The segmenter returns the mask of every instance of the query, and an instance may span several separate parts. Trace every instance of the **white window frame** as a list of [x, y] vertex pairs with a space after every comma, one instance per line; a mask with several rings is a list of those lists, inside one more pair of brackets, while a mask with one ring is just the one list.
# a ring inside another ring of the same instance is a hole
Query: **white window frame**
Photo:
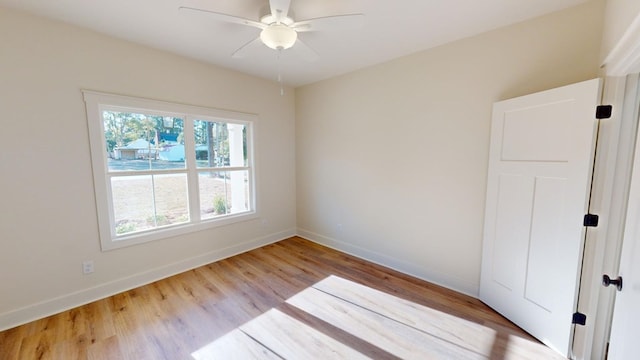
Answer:
[[[162, 101], [83, 90], [83, 95], [86, 107], [96, 201], [101, 249], [104, 251], [166, 238], [243, 221], [254, 219], [258, 217], [256, 197], [256, 179], [254, 159], [254, 126], [258, 115], [174, 103]], [[190, 219], [185, 223], [160, 227], [129, 234], [116, 235], [110, 177], [115, 175], [109, 175], [107, 160], [107, 151], [102, 113], [106, 111], [120, 110], [181, 118], [184, 122], [185, 150], [185, 169], [176, 171], [187, 174], [187, 185]], [[194, 120], [201, 120], [242, 124], [246, 126], [247, 165], [242, 167], [196, 168], [193, 129]], [[232, 171], [235, 170], [247, 170], [249, 179], [249, 210], [239, 213], [225, 215], [203, 220], [200, 215], [198, 172], [205, 171]]]

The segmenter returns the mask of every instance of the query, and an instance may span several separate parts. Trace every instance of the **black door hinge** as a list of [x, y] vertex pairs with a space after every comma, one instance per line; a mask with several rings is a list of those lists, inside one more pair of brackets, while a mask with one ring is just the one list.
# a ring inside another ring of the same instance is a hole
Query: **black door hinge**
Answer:
[[583, 327], [586, 323], [586, 315], [582, 313], [578, 312], [575, 312], [572, 317], [572, 324], [583, 325]]
[[599, 220], [599, 216], [594, 214], [586, 214], [585, 216], [584, 214], [583, 225], [583, 226], [588, 227], [597, 227], [598, 225]]
[[608, 119], [611, 117], [612, 113], [612, 106], [610, 105], [600, 105], [596, 107], [596, 118], [599, 119]]

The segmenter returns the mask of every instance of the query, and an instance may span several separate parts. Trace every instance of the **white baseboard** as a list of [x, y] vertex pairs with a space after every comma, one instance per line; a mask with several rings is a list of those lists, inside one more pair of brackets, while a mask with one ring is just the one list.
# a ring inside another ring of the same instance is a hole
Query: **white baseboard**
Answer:
[[357, 246], [306, 230], [298, 228], [297, 235], [303, 238], [337, 250], [392, 269], [441, 286], [470, 296], [476, 298], [478, 297], [479, 289], [477, 284], [470, 283], [461, 279], [427, 268], [413, 264]]
[[69, 294], [30, 305], [8, 312], [0, 314], [0, 331], [4, 330], [55, 314], [144, 285], [226, 258], [269, 244], [291, 237], [296, 235], [295, 228], [254, 239], [229, 247], [216, 250], [140, 273]]

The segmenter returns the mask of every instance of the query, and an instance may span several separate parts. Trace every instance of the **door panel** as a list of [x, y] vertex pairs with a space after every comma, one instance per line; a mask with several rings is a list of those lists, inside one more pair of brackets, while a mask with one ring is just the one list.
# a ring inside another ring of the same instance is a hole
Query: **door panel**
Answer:
[[525, 298], [545, 311], [550, 312], [554, 307], [556, 289], [551, 289], [550, 286], [559, 286], [554, 279], [556, 275], [548, 264], [560, 261], [556, 257], [558, 253], [557, 244], [562, 243], [562, 226], [561, 222], [564, 212], [564, 201], [561, 194], [565, 194], [566, 179], [537, 177], [535, 183], [533, 206], [533, 213], [531, 217], [531, 229], [525, 289]]
[[566, 139], [570, 134], [570, 128], [566, 122], [559, 122], [554, 119], [558, 117], [570, 117], [572, 107], [568, 100], [563, 102], [545, 104], [528, 108], [511, 110], [504, 113], [504, 123], [502, 153], [502, 160], [525, 161], [567, 161], [568, 156]]
[[523, 253], [517, 250], [527, 245], [522, 241], [518, 241], [526, 238], [526, 234], [529, 230], [526, 220], [530, 216], [532, 191], [532, 180], [521, 175], [501, 174], [499, 180], [500, 184], [499, 188], [495, 237], [495, 245], [493, 249], [493, 260], [491, 274], [492, 280], [501, 285], [511, 292], [521, 276], [515, 270], [527, 260]]
[[595, 109], [600, 93], [600, 81], [598, 79], [496, 103], [493, 112], [489, 165], [480, 291], [480, 299], [548, 345], [567, 357], [572, 333], [572, 317], [575, 307], [584, 233], [582, 218], [587, 211], [593, 160], [596, 128]]

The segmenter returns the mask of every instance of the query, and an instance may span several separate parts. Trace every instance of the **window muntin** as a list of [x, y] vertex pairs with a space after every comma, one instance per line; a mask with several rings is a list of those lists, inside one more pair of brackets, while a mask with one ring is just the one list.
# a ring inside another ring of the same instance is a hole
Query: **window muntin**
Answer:
[[84, 92], [89, 124], [102, 248], [108, 249], [156, 239], [255, 217], [254, 171], [251, 158], [252, 148], [252, 124], [255, 116], [239, 113], [91, 92]]

